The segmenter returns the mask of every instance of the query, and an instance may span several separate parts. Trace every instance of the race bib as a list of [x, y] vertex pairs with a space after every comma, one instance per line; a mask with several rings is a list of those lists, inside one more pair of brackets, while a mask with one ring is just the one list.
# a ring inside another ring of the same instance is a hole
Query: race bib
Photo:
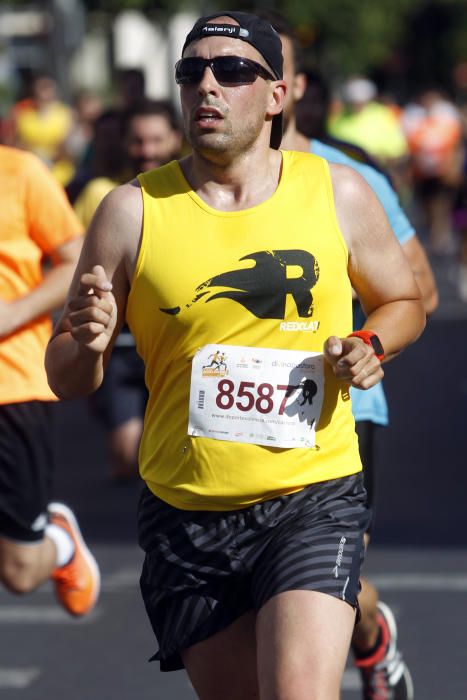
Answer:
[[305, 352], [224, 345], [206, 345], [197, 352], [193, 360], [192, 367], [188, 434], [194, 437], [199, 436], [228, 441], [286, 448], [315, 446], [315, 434], [321, 411], [324, 392], [324, 359], [322, 354]]

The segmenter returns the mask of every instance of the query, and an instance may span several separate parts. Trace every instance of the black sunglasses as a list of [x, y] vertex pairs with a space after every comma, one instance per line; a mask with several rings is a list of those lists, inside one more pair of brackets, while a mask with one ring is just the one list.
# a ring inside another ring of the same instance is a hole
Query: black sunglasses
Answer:
[[210, 59], [198, 57], [183, 58], [176, 63], [175, 68], [175, 75], [176, 83], [182, 85], [193, 85], [201, 82], [206, 68], [210, 68], [219, 84], [250, 84], [254, 82], [258, 76], [266, 80], [277, 80], [274, 76], [260, 64], [250, 59], [231, 55], [226, 56], [220, 56]]

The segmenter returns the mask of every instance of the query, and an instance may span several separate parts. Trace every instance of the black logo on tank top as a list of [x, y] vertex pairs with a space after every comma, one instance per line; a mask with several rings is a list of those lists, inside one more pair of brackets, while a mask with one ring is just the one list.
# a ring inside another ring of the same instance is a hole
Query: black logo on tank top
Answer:
[[[195, 295], [191, 301], [181, 306], [159, 309], [164, 313], [176, 315], [204, 298], [205, 303], [221, 299], [230, 299], [240, 304], [259, 319], [284, 319], [285, 315], [287, 294], [292, 296], [300, 318], [310, 318], [313, 314], [313, 297], [311, 291], [319, 279], [319, 266], [314, 256], [306, 251], [300, 250], [257, 251], [243, 257], [239, 261], [254, 261], [254, 266], [221, 273], [205, 281], [196, 288]], [[221, 291], [215, 291], [219, 287], [225, 288]], [[298, 276], [296, 271], [289, 268], [298, 268]]]

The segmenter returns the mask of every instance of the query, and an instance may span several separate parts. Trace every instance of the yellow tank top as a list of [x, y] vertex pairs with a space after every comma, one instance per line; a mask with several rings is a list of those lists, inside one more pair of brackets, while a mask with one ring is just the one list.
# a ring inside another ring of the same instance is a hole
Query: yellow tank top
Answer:
[[197, 351], [207, 345], [290, 350], [322, 353], [324, 341], [332, 334], [343, 338], [352, 331], [351, 288], [347, 273], [348, 251], [336, 219], [329, 169], [325, 159], [310, 154], [283, 151], [283, 169], [278, 188], [270, 199], [252, 208], [228, 213], [211, 208], [190, 188], [177, 161], [139, 176], [143, 195], [144, 219], [141, 247], [127, 305], [127, 320], [146, 366], [146, 382], [150, 393], [140, 451], [140, 472], [153, 494], [181, 509], [230, 510], [298, 490], [312, 483], [340, 477], [362, 470], [347, 386], [337, 381], [329, 367], [324, 362], [324, 397], [316, 434], [316, 447], [287, 449], [188, 435], [188, 419], [192, 362]]

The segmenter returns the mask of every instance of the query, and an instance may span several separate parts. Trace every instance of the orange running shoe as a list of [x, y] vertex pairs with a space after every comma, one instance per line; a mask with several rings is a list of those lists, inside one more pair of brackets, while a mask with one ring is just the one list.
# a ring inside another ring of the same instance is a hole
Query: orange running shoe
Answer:
[[81, 616], [89, 613], [93, 608], [97, 600], [100, 589], [100, 574], [97, 562], [84, 542], [76, 519], [70, 508], [63, 504], [55, 502], [48, 505], [50, 522], [66, 530], [72, 539], [75, 549], [74, 554], [70, 562], [64, 566], [55, 568], [52, 574], [57, 598], [64, 608], [71, 614], [75, 616]]

